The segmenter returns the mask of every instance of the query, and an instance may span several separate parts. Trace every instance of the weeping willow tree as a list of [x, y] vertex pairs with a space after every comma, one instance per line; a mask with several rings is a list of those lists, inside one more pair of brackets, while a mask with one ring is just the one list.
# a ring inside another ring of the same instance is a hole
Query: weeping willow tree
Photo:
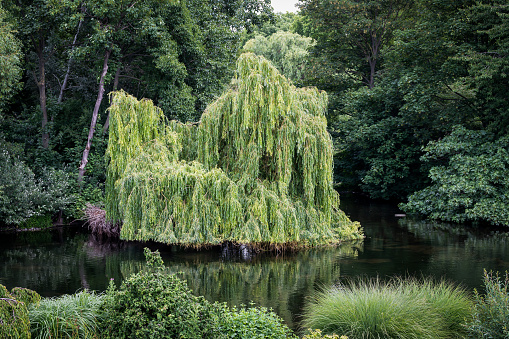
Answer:
[[228, 241], [259, 246], [276, 246], [295, 245], [310, 246], [333, 243], [362, 237], [359, 224], [351, 221], [339, 208], [339, 196], [332, 186], [332, 143], [326, 128], [325, 110], [327, 103], [326, 93], [308, 88], [298, 90], [265, 59], [251, 54], [244, 54], [238, 59], [236, 75], [228, 91], [207, 108], [198, 124], [185, 124], [165, 119], [162, 111], [147, 100], [139, 101], [124, 92], [113, 93], [111, 101], [109, 143], [107, 154], [109, 161], [106, 191], [107, 218], [112, 222], [122, 221], [121, 238], [128, 240], [151, 240], [169, 244], [181, 244], [195, 246], [218, 244]]

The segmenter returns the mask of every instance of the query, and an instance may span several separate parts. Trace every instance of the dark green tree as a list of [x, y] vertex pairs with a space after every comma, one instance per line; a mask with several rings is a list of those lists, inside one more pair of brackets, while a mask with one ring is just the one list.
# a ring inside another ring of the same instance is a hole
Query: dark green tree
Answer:
[[21, 43], [15, 36], [14, 28], [8, 20], [8, 14], [0, 5], [0, 74], [2, 81], [0, 81], [0, 119], [2, 110], [7, 104], [11, 97], [20, 86], [19, 82], [22, 74], [21, 61], [22, 57], [21, 50]]

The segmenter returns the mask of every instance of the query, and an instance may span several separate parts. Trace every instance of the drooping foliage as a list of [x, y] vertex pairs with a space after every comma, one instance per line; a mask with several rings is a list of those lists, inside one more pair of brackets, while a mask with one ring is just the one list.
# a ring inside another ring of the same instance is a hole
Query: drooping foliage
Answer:
[[113, 94], [110, 110], [110, 138], [107, 154], [109, 161], [106, 194], [107, 219], [124, 221], [120, 237], [130, 240], [153, 240], [165, 243], [178, 243], [192, 245], [217, 244], [226, 241], [257, 244], [293, 244], [314, 245], [361, 237], [358, 223], [354, 223], [338, 208], [339, 197], [332, 187], [332, 143], [326, 128], [325, 110], [327, 102], [326, 94], [315, 89], [297, 89], [265, 59], [251, 54], [244, 54], [239, 58], [236, 75], [229, 90], [207, 108], [198, 124], [167, 123], [161, 110], [147, 100], [138, 101], [124, 92]]

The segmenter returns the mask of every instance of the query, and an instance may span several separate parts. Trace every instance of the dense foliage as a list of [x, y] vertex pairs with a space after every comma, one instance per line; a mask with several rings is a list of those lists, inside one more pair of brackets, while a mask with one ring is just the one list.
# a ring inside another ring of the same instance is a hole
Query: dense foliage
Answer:
[[[445, 138], [455, 138], [458, 129], [489, 134], [485, 147], [504, 147], [509, 130], [509, 114], [507, 106], [509, 59], [509, 8], [505, 0], [457, 1], [413, 0], [299, 0], [300, 12], [274, 15], [267, 0], [118, 1], [113, 3], [101, 1], [3, 0], [0, 10], [0, 144], [35, 174], [26, 181], [45, 180], [44, 175], [52, 168], [69, 174], [61, 177], [74, 195], [75, 200], [53, 208], [47, 215], [63, 210], [68, 216], [79, 217], [86, 203], [104, 201], [106, 169], [103, 157], [107, 145], [109, 122], [105, 93], [122, 89], [138, 97], [147, 97], [170, 118], [182, 122], [198, 122], [207, 106], [222, 94], [235, 71], [235, 63], [241, 48], [266, 57], [286, 76], [300, 86], [313, 86], [328, 92], [327, 125], [335, 146], [334, 180], [342, 190], [356, 190], [378, 199], [392, 199], [403, 203], [411, 196], [410, 206], [425, 205], [431, 191], [437, 188], [437, 169], [455, 165], [452, 152], [434, 161], [427, 161], [428, 148]], [[484, 207], [467, 215], [449, 203], [438, 206], [443, 197], [433, 199], [434, 212], [416, 207], [412, 210], [433, 218], [452, 220], [480, 220], [494, 224], [505, 224], [506, 217], [499, 214], [506, 199], [499, 189], [488, 193], [498, 207], [489, 213]], [[18, 206], [5, 204], [1, 222], [20, 225], [27, 220], [27, 216], [16, 217]], [[441, 190], [456, 191], [454, 170], [441, 172]], [[474, 199], [481, 190], [463, 194], [461, 200]], [[480, 181], [495, 183], [479, 171]], [[504, 161], [504, 155], [500, 152], [497, 159]], [[477, 152], [479, 157], [492, 155]]]
[[0, 83], [0, 119], [4, 107], [8, 104], [8, 101], [12, 95], [20, 86], [19, 80], [20, 80], [22, 71], [21, 66], [21, 61], [22, 57], [20, 45], [20, 41], [15, 36], [15, 32], [13, 27], [7, 20], [7, 15], [3, 8], [0, 5], [0, 75], [2, 80]]
[[[272, 17], [270, 5], [263, 0], [194, 1], [123, 1], [114, 3], [97, 1], [5, 0], [0, 9], [0, 106], [0, 147], [20, 160], [35, 176], [27, 175], [27, 181], [45, 181], [44, 174], [52, 169], [65, 171], [68, 175], [60, 177], [75, 195], [74, 202], [65, 202], [64, 211], [69, 218], [79, 217], [87, 202], [96, 203], [103, 200], [105, 173], [104, 159], [109, 121], [103, 94], [116, 89], [123, 89], [140, 96], [149, 97], [171, 117], [191, 121], [198, 120], [206, 106], [221, 93], [232, 76], [243, 34]], [[18, 225], [26, 220], [25, 214], [18, 217], [0, 217], [2, 223]], [[16, 203], [6, 207], [6, 214], [14, 216], [23, 207]], [[62, 207], [55, 206], [49, 213], [50, 217]], [[81, 161], [82, 169], [77, 179], [77, 169]], [[13, 182], [19, 179], [14, 177], [6, 180]], [[9, 170], [5, 176], [9, 176], [15, 172]]]
[[486, 131], [471, 131], [461, 127], [456, 127], [450, 135], [437, 142], [431, 142], [426, 148], [422, 160], [426, 162], [440, 163], [447, 158], [446, 164], [431, 167], [429, 174], [433, 184], [411, 195], [408, 202], [400, 206], [405, 211], [428, 216], [434, 219], [438, 219], [457, 222], [474, 221], [488, 221], [493, 224], [509, 226], [509, 171], [509, 136], [497, 139], [492, 134]]
[[[507, 89], [509, 7], [506, 2], [497, 0], [471, 1], [434, 1], [426, 0], [406, 1], [384, 0], [376, 1], [300, 0], [300, 17], [294, 21], [298, 33], [315, 38], [317, 44], [310, 51], [310, 59], [304, 82], [328, 91], [331, 99], [327, 116], [337, 152], [335, 159], [335, 179], [343, 189], [361, 190], [374, 198], [404, 200], [411, 196], [407, 209], [433, 218], [453, 221], [480, 220], [495, 224], [506, 224], [505, 207], [505, 184], [477, 161], [496, 162], [486, 166], [498, 173], [505, 171], [507, 157], [502, 149], [507, 147], [508, 113], [505, 101]], [[464, 150], [443, 152], [439, 158], [430, 159], [444, 143]], [[464, 178], [457, 169], [473, 166]], [[469, 135], [488, 135], [482, 140], [476, 137], [468, 141]], [[477, 205], [478, 197], [487, 194]], [[465, 138], [458, 137], [464, 131]]]
[[304, 37], [298, 34], [287, 31], [277, 31], [269, 36], [257, 35], [246, 42], [243, 48], [245, 51], [254, 53], [263, 56], [267, 59], [286, 77], [291, 80], [296, 84], [300, 84], [303, 82], [309, 58], [309, 50], [313, 45], [313, 39], [308, 37]]
[[107, 190], [107, 217], [112, 220], [122, 220], [121, 238], [131, 240], [154, 240], [165, 243], [200, 244], [215, 244], [227, 241], [242, 243], [282, 245], [296, 243], [311, 245], [336, 242], [360, 237], [357, 223], [352, 223], [338, 207], [339, 197], [332, 187], [332, 146], [325, 119], [326, 95], [313, 89], [296, 89], [266, 59], [245, 53], [238, 61], [237, 74], [230, 89], [207, 108], [198, 125], [176, 123], [166, 124], [162, 117], [162, 112], [146, 100], [140, 102], [122, 92], [115, 94], [110, 108], [111, 122], [109, 147], [107, 152], [109, 159]]
[[35, 175], [27, 165], [15, 156], [12, 156], [5, 148], [0, 155], [0, 218], [4, 223], [21, 225], [30, 228], [30, 225], [39, 226], [37, 222], [33, 222], [39, 217], [43, 217], [49, 214], [50, 216], [56, 211], [62, 210], [73, 202], [73, 196], [69, 184], [69, 180], [66, 173], [52, 168], [46, 170], [40, 178], [36, 178]]

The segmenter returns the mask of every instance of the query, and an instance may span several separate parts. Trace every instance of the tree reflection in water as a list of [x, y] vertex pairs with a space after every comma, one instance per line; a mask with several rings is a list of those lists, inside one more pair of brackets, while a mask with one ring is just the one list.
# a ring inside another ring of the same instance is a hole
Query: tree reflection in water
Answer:
[[237, 249], [217, 247], [199, 251], [151, 243], [141, 243], [101, 240], [92, 235], [82, 233], [81, 230], [62, 229], [42, 234], [33, 242], [28, 242], [20, 235], [9, 235], [10, 241], [3, 239], [0, 254], [2, 265], [0, 269], [0, 282], [8, 287], [21, 286], [33, 289], [45, 296], [50, 296], [71, 293], [84, 288], [101, 291], [106, 289], [111, 277], [118, 283], [130, 275], [137, 272], [144, 267], [143, 247], [148, 246], [153, 250], [159, 249], [169, 272], [177, 274], [188, 282], [189, 287], [198, 295], [204, 295], [208, 300], [226, 302], [230, 305], [251, 304], [272, 308], [291, 326], [295, 326], [305, 298], [318, 288], [336, 283], [340, 277], [340, 263], [345, 258], [355, 258], [362, 249], [362, 243], [351, 243], [336, 247], [327, 247], [282, 253], [278, 255], [259, 253], [254, 255], [244, 248]]

